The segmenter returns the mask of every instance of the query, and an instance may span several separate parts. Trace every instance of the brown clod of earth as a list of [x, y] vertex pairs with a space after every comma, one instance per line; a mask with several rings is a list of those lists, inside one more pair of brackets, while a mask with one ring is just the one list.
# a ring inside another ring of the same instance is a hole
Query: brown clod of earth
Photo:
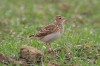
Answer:
[[43, 55], [43, 52], [35, 48], [30, 46], [25, 46], [25, 45], [21, 47], [20, 50], [20, 58], [26, 59], [27, 61], [32, 62], [40, 62]]
[[14, 66], [18, 65], [21, 66], [28, 66], [27, 62], [23, 60], [16, 60], [10, 57], [6, 56], [2, 54], [0, 54], [0, 63], [1, 63], [8, 66], [8, 64], [12, 64]]
[[8, 64], [8, 57], [7, 57], [2, 54], [0, 54], [0, 63], [7, 64]]

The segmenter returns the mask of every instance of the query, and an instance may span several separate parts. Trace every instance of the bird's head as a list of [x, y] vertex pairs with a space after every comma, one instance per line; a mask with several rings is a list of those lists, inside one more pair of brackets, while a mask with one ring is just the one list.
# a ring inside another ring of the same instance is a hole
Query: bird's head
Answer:
[[68, 20], [61, 16], [56, 16], [56, 22], [58, 23], [62, 23], [66, 21]]

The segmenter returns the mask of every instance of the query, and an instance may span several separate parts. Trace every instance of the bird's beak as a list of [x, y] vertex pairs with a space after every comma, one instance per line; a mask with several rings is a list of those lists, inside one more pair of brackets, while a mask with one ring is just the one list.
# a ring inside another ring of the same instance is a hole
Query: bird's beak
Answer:
[[69, 21], [71, 19], [69, 18], [65, 18], [65, 21]]

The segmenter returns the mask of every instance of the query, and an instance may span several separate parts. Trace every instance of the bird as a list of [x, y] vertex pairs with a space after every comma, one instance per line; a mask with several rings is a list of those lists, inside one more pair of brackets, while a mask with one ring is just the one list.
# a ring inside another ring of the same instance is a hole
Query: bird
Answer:
[[51, 49], [50, 43], [55, 41], [59, 38], [60, 38], [64, 31], [64, 22], [68, 20], [66, 19], [62, 16], [57, 16], [56, 15], [55, 20], [54, 22], [49, 24], [46, 26], [41, 28], [39, 32], [38, 30], [38, 33], [37, 33], [34, 35], [35, 34], [29, 35], [29, 38], [35, 37], [39, 40], [45, 43], [46, 43], [46, 44], [49, 50], [50, 49]]

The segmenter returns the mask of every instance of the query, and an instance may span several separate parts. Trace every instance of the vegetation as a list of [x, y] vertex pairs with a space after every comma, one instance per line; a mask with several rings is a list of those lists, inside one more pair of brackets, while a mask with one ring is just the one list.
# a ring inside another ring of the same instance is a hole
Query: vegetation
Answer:
[[[0, 0], [0, 53], [2, 53], [9, 56], [18, 56], [18, 54], [19, 50], [22, 45], [26, 45], [35, 47], [42, 51], [46, 51], [47, 49], [46, 47], [45, 49], [45, 44], [39, 41], [35, 38], [34, 38], [30, 40], [22, 41], [22, 39], [27, 38], [28, 35], [37, 33], [38, 29], [43, 26], [47, 25], [49, 23], [53, 22], [56, 15], [60, 15], [65, 17], [67, 18], [71, 18], [71, 20], [65, 23], [65, 29], [64, 33], [61, 38], [51, 44], [53, 49], [56, 49], [62, 47], [61, 51], [57, 53], [57, 57], [49, 56], [51, 55], [47, 54], [46, 53], [45, 58], [42, 64], [45, 66], [50, 62], [54, 62], [62, 66], [100, 66], [100, 13], [99, 13], [100, 11], [99, 6], [100, 8], [100, 4], [99, 0]], [[36, 66], [38, 66], [38, 63], [35, 63]], [[2, 66], [1, 64], [0, 66]]]

